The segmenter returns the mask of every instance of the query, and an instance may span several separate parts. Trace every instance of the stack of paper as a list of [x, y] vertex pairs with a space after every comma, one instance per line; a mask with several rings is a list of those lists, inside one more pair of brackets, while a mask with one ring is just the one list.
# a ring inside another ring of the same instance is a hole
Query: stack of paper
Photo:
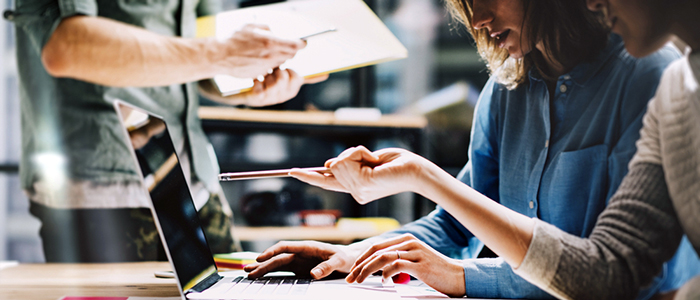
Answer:
[[243, 269], [243, 267], [256, 261], [256, 257], [261, 253], [253, 252], [231, 252], [233, 253], [215, 254], [214, 256], [214, 260], [218, 268], [235, 269]]

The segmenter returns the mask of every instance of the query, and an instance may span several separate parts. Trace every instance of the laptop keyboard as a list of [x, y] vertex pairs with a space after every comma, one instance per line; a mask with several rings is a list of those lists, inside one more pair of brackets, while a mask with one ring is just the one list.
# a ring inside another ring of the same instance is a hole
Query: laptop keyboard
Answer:
[[243, 295], [305, 295], [312, 280], [308, 279], [299, 279], [291, 277], [262, 277], [254, 280], [239, 276], [226, 285], [227, 289], [226, 294]]

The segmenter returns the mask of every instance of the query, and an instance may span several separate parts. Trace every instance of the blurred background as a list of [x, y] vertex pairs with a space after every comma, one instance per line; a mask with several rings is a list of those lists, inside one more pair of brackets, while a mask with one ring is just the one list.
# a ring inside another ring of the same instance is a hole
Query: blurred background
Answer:
[[[426, 126], [380, 126], [376, 127], [334, 126], [256, 122], [220, 122], [204, 120], [203, 126], [213, 145], [223, 172], [319, 166], [348, 147], [364, 145], [373, 150], [389, 147], [406, 148], [429, 158], [455, 176], [466, 162], [472, 111], [480, 90], [488, 78], [485, 65], [480, 59], [466, 30], [445, 11], [443, 2], [438, 0], [364, 0], [408, 49], [408, 59], [332, 74], [326, 82], [303, 87], [298, 96], [288, 102], [264, 109], [278, 111], [333, 111], [345, 107], [370, 107], [379, 109], [383, 115], [400, 115], [412, 120], [424, 116], [428, 121]], [[344, 217], [391, 217], [405, 224], [430, 212], [434, 207], [430, 202], [412, 194], [399, 195], [365, 206], [359, 206], [347, 195], [319, 190], [292, 179], [265, 179], [222, 183], [225, 194], [234, 212], [236, 226], [242, 228], [261, 226], [290, 226], [302, 224], [303, 211], [325, 209]], [[38, 234], [40, 223], [28, 213], [29, 202], [19, 186], [18, 163], [21, 154], [19, 97], [17, 83], [13, 24], [0, 20], [0, 153], [0, 260], [17, 260], [21, 262], [43, 262], [43, 255]], [[244, 250], [260, 251], [276, 241], [272, 238], [243, 240]], [[278, 2], [263, 0], [223, 0], [226, 9]], [[2, 11], [14, 7], [14, 0], [0, 0]], [[217, 104], [200, 98], [202, 106], [213, 106]]]

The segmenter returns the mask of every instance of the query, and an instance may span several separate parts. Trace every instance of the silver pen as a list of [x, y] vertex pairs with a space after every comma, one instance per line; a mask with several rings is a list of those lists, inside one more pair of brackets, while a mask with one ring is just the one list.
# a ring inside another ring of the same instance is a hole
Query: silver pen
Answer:
[[[219, 181], [228, 181], [243, 180], [263, 178], [289, 177], [289, 172], [293, 169], [282, 169], [278, 170], [253, 171], [243, 172], [239, 172], [225, 173], [219, 174]], [[299, 168], [296, 170], [309, 171], [313, 171], [324, 174], [331, 174], [330, 169], [323, 167], [313, 167], [311, 168]]]

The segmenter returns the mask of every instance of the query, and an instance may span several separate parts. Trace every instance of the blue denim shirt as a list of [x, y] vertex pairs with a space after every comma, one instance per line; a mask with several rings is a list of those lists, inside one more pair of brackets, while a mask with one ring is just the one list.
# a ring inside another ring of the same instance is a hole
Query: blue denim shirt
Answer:
[[[599, 215], [627, 172], [627, 166], [636, 149], [635, 144], [642, 126], [641, 122], [648, 101], [654, 94], [663, 70], [671, 61], [681, 57], [675, 49], [667, 47], [646, 58], [635, 59], [626, 52], [620, 38], [612, 35], [608, 46], [593, 62], [580, 64], [558, 79], [551, 103], [546, 84], [534, 71], [530, 73], [529, 82], [509, 91], [491, 79], [483, 89], [476, 107], [472, 129], [468, 163], [457, 178], [497, 202], [524, 215], [541, 219], [577, 236], [585, 237], [589, 235]], [[438, 207], [431, 214], [381, 237], [383, 238], [409, 232], [445, 255], [455, 258], [463, 258], [467, 295], [471, 297], [500, 298], [553, 298], [515, 274], [503, 259], [474, 259], [484, 245], [442, 208]], [[676, 288], [693, 274], [700, 271], [700, 263], [687, 240], [678, 251], [675, 260], [682, 259], [682, 264], [667, 263], [666, 270], [649, 289], [640, 293], [640, 299], [644, 299], [657, 292]]]

